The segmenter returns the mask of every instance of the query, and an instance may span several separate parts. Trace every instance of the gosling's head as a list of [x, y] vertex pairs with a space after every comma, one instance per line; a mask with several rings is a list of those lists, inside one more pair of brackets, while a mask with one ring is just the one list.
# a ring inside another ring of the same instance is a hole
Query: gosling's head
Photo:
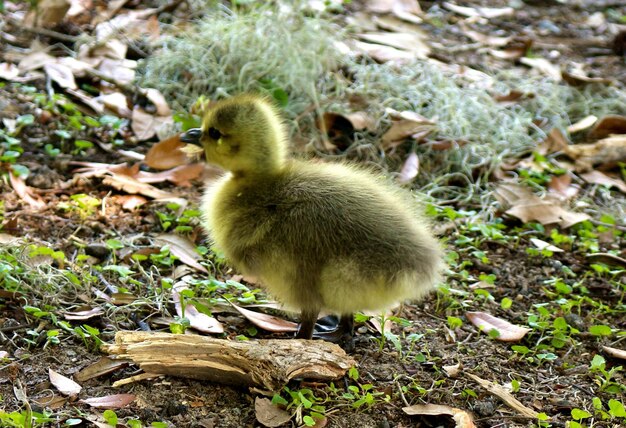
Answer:
[[183, 142], [200, 146], [204, 151], [207, 161], [232, 172], [236, 176], [243, 177], [276, 172], [281, 169], [285, 161], [287, 150], [286, 134], [278, 112], [272, 104], [263, 97], [245, 94], [233, 97], [219, 102], [209, 108], [204, 115], [201, 128], [191, 129], [180, 138]]

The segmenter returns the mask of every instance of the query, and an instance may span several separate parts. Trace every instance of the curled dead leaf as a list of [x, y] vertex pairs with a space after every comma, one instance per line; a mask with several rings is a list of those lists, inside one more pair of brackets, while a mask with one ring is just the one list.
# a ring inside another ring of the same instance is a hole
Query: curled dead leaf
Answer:
[[579, 171], [586, 171], [597, 165], [602, 165], [608, 168], [616, 165], [621, 162], [626, 162], [626, 134], [622, 135], [614, 135], [590, 144], [581, 144], [569, 145], [565, 151], [568, 156], [576, 161], [576, 169]]
[[493, 316], [484, 312], [467, 312], [466, 316], [472, 323], [482, 331], [489, 334], [495, 329], [499, 334], [495, 337], [496, 340], [506, 342], [512, 342], [521, 340], [531, 329], [514, 325], [505, 320]]
[[102, 409], [118, 409], [126, 406], [133, 402], [137, 397], [133, 394], [116, 394], [102, 397], [86, 398], [88, 399], [78, 400], [82, 403], [89, 405], [90, 407]]
[[619, 176], [609, 175], [597, 170], [593, 170], [586, 173], [581, 174], [580, 177], [588, 183], [593, 184], [597, 184], [604, 185], [608, 187], [614, 187], [620, 190], [621, 192], [626, 194], [626, 183]]
[[77, 395], [83, 389], [79, 384], [68, 378], [49, 368], [49, 377], [50, 381], [63, 395], [70, 396]]
[[272, 428], [281, 426], [289, 421], [292, 417], [291, 413], [284, 410], [273, 404], [269, 399], [261, 397], [255, 397], [255, 415], [258, 422], [267, 427]]
[[607, 115], [596, 122], [594, 128], [590, 131], [589, 136], [590, 139], [601, 139], [609, 136], [615, 134], [626, 134], [626, 116], [614, 115]]
[[193, 303], [185, 302], [184, 311], [182, 306], [180, 293], [187, 289], [185, 282], [181, 281], [172, 287], [172, 297], [178, 316], [187, 318], [190, 322], [190, 326], [199, 331], [211, 334], [219, 334], [224, 332], [224, 326], [215, 318], [199, 311]]
[[179, 150], [187, 144], [180, 141], [180, 135], [175, 135], [153, 145], [146, 154], [144, 161], [148, 166], [155, 169], [164, 170], [187, 164], [189, 160], [188, 156], [183, 152]]
[[402, 409], [407, 415], [434, 416], [447, 415], [452, 416], [456, 423], [456, 428], [474, 428], [475, 426], [473, 419], [472, 414], [464, 410], [444, 405], [430, 404], [416, 404]]
[[161, 234], [155, 237], [156, 242], [162, 245], [168, 245], [170, 249], [170, 253], [178, 258], [183, 263], [203, 273], [208, 273], [207, 269], [198, 262], [202, 258], [195, 250], [194, 244], [187, 238], [183, 236], [174, 234]]
[[411, 182], [418, 175], [419, 167], [419, 158], [415, 152], [411, 152], [404, 163], [402, 168], [398, 177], [398, 183], [405, 184]]
[[247, 319], [253, 324], [264, 330], [275, 332], [297, 332], [298, 324], [270, 315], [246, 309], [236, 305], [231, 302], [231, 305]]

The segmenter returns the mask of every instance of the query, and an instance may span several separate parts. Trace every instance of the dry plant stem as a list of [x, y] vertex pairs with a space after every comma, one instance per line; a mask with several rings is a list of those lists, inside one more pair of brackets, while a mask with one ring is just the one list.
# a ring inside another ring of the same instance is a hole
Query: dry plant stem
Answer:
[[154, 333], [121, 331], [116, 334], [115, 344], [104, 345], [102, 350], [118, 358], [129, 359], [140, 366], [146, 372], [207, 380], [219, 383], [255, 387], [273, 391], [280, 389], [292, 379], [302, 378], [326, 381], [337, 379], [343, 376], [349, 368], [355, 365], [355, 360], [349, 356], [337, 345], [322, 341], [294, 340], [259, 340], [239, 342], [193, 335], [176, 335], [165, 333]]

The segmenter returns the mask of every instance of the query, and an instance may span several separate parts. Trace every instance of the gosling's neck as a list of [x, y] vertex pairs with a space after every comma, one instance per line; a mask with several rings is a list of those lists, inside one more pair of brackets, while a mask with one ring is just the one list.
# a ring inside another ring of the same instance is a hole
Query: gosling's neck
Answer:
[[244, 162], [229, 169], [232, 175], [232, 179], [239, 181], [251, 181], [258, 182], [265, 179], [279, 175], [285, 170], [289, 161], [287, 153], [286, 138], [277, 138], [267, 141], [261, 141], [253, 146], [260, 147], [248, 162]]

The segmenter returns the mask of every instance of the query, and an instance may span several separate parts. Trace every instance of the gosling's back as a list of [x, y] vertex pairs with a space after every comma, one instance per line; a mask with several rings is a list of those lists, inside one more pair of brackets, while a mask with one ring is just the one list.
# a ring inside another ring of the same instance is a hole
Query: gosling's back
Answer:
[[236, 267], [249, 274], [257, 276], [274, 296], [289, 306], [302, 309], [310, 307], [345, 314], [360, 310], [371, 310], [384, 308], [406, 299], [419, 297], [437, 281], [441, 265], [440, 247], [406, 195], [383, 180], [352, 166], [314, 163], [289, 160], [281, 170], [257, 180], [237, 180], [227, 176], [208, 189], [204, 203], [207, 227], [216, 243]]

